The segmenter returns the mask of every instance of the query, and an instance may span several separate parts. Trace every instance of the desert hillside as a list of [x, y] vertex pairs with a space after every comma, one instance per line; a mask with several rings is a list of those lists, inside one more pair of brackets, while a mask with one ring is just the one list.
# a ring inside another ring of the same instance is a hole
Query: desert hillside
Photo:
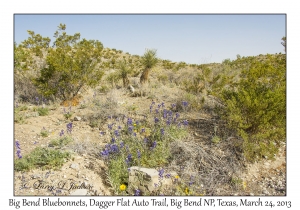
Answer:
[[[19, 45], [15, 44], [14, 91], [14, 142], [15, 148], [14, 173], [15, 195], [185, 195], [286, 195], [286, 54], [261, 55], [245, 57], [237, 56], [236, 60], [225, 59], [222, 63], [192, 64], [160, 59], [157, 55], [157, 50], [148, 49], [142, 56], [134, 55], [115, 49], [104, 48], [101, 42], [96, 40], [79, 40], [76, 35], [67, 37], [63, 34], [57, 35], [56, 47], [49, 47], [49, 41], [32, 33], [30, 38]], [[139, 182], [132, 178], [135, 167], [139, 169], [154, 169], [150, 181], [146, 179], [146, 175], [138, 176]], [[153, 180], [153, 186], [144, 187]]]

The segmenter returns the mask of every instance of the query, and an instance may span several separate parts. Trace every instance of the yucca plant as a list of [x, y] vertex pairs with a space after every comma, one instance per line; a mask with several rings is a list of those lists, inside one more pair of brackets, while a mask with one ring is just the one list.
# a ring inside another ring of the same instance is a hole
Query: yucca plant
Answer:
[[123, 86], [126, 87], [129, 85], [129, 81], [128, 76], [132, 71], [132, 70], [127, 64], [126, 60], [125, 59], [119, 62], [118, 63], [119, 75], [121, 79], [122, 77], [123, 82]]
[[149, 73], [152, 68], [158, 63], [158, 59], [156, 53], [157, 51], [153, 49], [146, 49], [146, 51], [142, 57], [141, 60], [142, 66], [143, 64], [144, 69], [140, 78], [140, 83], [142, 84], [148, 81]]

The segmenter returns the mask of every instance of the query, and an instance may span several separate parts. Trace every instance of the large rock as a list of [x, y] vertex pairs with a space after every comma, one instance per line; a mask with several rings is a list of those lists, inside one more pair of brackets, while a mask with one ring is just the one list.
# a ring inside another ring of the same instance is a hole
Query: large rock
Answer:
[[143, 168], [134, 166], [130, 168], [129, 175], [128, 191], [130, 194], [134, 194], [135, 190], [138, 189], [144, 194], [146, 193], [148, 194], [155, 191], [158, 188], [162, 189], [163, 188], [167, 188], [172, 185], [175, 176], [177, 176], [175, 172], [168, 173], [164, 172], [160, 178], [159, 173], [160, 172], [155, 169]]

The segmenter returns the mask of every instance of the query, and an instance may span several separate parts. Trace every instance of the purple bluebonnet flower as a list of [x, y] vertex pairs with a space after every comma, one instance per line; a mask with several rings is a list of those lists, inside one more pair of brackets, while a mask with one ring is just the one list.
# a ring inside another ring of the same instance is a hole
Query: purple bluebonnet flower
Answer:
[[120, 136], [119, 130], [115, 130], [114, 133], [116, 136]]
[[115, 138], [112, 138], [111, 142], [114, 143], [115, 143]]
[[157, 172], [159, 172], [159, 176], [162, 180], [163, 177], [164, 171], [164, 169], [161, 169]]
[[106, 149], [101, 152], [101, 156], [105, 158], [106, 160], [109, 156], [109, 150]]
[[188, 125], [188, 121], [186, 120], [183, 121], [184, 126], [187, 126]]
[[171, 118], [173, 114], [173, 113], [170, 109], [169, 111], [168, 114]]
[[60, 137], [64, 135], [64, 131], [63, 128], [59, 134]]
[[130, 118], [128, 118], [127, 123], [128, 126], [132, 125], [132, 119]]
[[169, 118], [166, 122], [167, 125], [170, 125], [171, 124], [171, 120]]
[[122, 129], [121, 126], [117, 126], [119, 127], [117, 128], [121, 130]]
[[132, 155], [130, 154], [128, 154], [127, 158], [125, 160], [127, 165], [129, 165], [129, 164], [132, 160]]
[[165, 108], [163, 111], [163, 118], [167, 118], [167, 112], [168, 112]]
[[157, 115], [159, 112], [159, 110], [158, 109], [155, 110], [156, 112]]
[[19, 141], [15, 141], [17, 142], [15, 143], [18, 150], [19, 148], [21, 150], [20, 146]]
[[134, 131], [133, 135], [136, 136], [136, 133]]
[[67, 124], [67, 132], [70, 133], [72, 132], [72, 122], [71, 122]]
[[154, 187], [157, 188], [158, 186], [158, 184], [156, 183], [154, 183]]
[[155, 105], [155, 102], [153, 100], [151, 105]]
[[160, 109], [161, 105], [162, 104], [158, 104], [158, 109]]
[[142, 128], [141, 131], [141, 133], [144, 133], [145, 132], [145, 128]]
[[164, 135], [165, 133], [164, 128], [163, 128], [159, 131], [161, 131], [161, 135]]
[[150, 150], [152, 150], [156, 147], [157, 143], [158, 142], [154, 141], [152, 147], [150, 147]]
[[137, 156], [139, 160], [141, 158], [141, 154], [139, 150], [137, 150]]
[[156, 116], [154, 120], [156, 124], [157, 122], [158, 124], [159, 120]]
[[177, 111], [176, 114], [176, 120], [180, 115]]
[[171, 104], [172, 108], [175, 108], [176, 106], [176, 104]]
[[129, 173], [131, 170], [129, 167], [128, 169], [127, 169]]
[[117, 153], [119, 150], [118, 146], [115, 144], [114, 144], [110, 146], [111, 152], [113, 153]]
[[129, 126], [128, 128], [128, 132], [130, 132], [130, 134], [133, 130], [133, 126]]
[[147, 144], [148, 140], [145, 136], [144, 141], [144, 143]]
[[19, 159], [23, 158], [22, 157], [20, 148], [19, 150], [18, 148], [16, 153]]
[[164, 177], [169, 178], [171, 177], [171, 174], [167, 173], [169, 174], [165, 174], [167, 175]]
[[108, 128], [111, 130], [112, 130], [114, 123], [110, 124], [108, 124]]
[[163, 109], [165, 105], [163, 101], [161, 105], [162, 107]]
[[186, 101], [182, 101], [182, 105], [185, 107], [189, 106], [188, 105], [188, 102]]
[[123, 148], [124, 146], [124, 142], [120, 142], [120, 148]]
[[104, 136], [102, 135], [106, 134], [102, 131], [100, 133], [100, 135]]
[[141, 190], [137, 189], [136, 188], [134, 196], [139, 196], [140, 195], [140, 191]]
[[150, 107], [150, 113], [152, 113], [152, 104]]
[[36, 102], [39, 104], [39, 98], [37, 97], [35, 97]]

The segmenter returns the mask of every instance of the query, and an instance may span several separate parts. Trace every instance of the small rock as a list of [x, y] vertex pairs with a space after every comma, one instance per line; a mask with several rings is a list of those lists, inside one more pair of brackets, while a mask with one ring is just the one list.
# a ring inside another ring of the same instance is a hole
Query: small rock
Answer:
[[77, 116], [75, 116], [74, 119], [74, 121], [80, 121], [81, 119], [81, 117]]
[[41, 178], [41, 176], [36, 174], [35, 174], [30, 177], [33, 179]]
[[70, 195], [74, 195], [83, 196], [87, 195], [88, 191], [85, 189], [78, 189], [76, 190], [71, 193], [70, 194]]
[[77, 164], [73, 163], [70, 165], [70, 168], [74, 169], [78, 169], [79, 166]]

